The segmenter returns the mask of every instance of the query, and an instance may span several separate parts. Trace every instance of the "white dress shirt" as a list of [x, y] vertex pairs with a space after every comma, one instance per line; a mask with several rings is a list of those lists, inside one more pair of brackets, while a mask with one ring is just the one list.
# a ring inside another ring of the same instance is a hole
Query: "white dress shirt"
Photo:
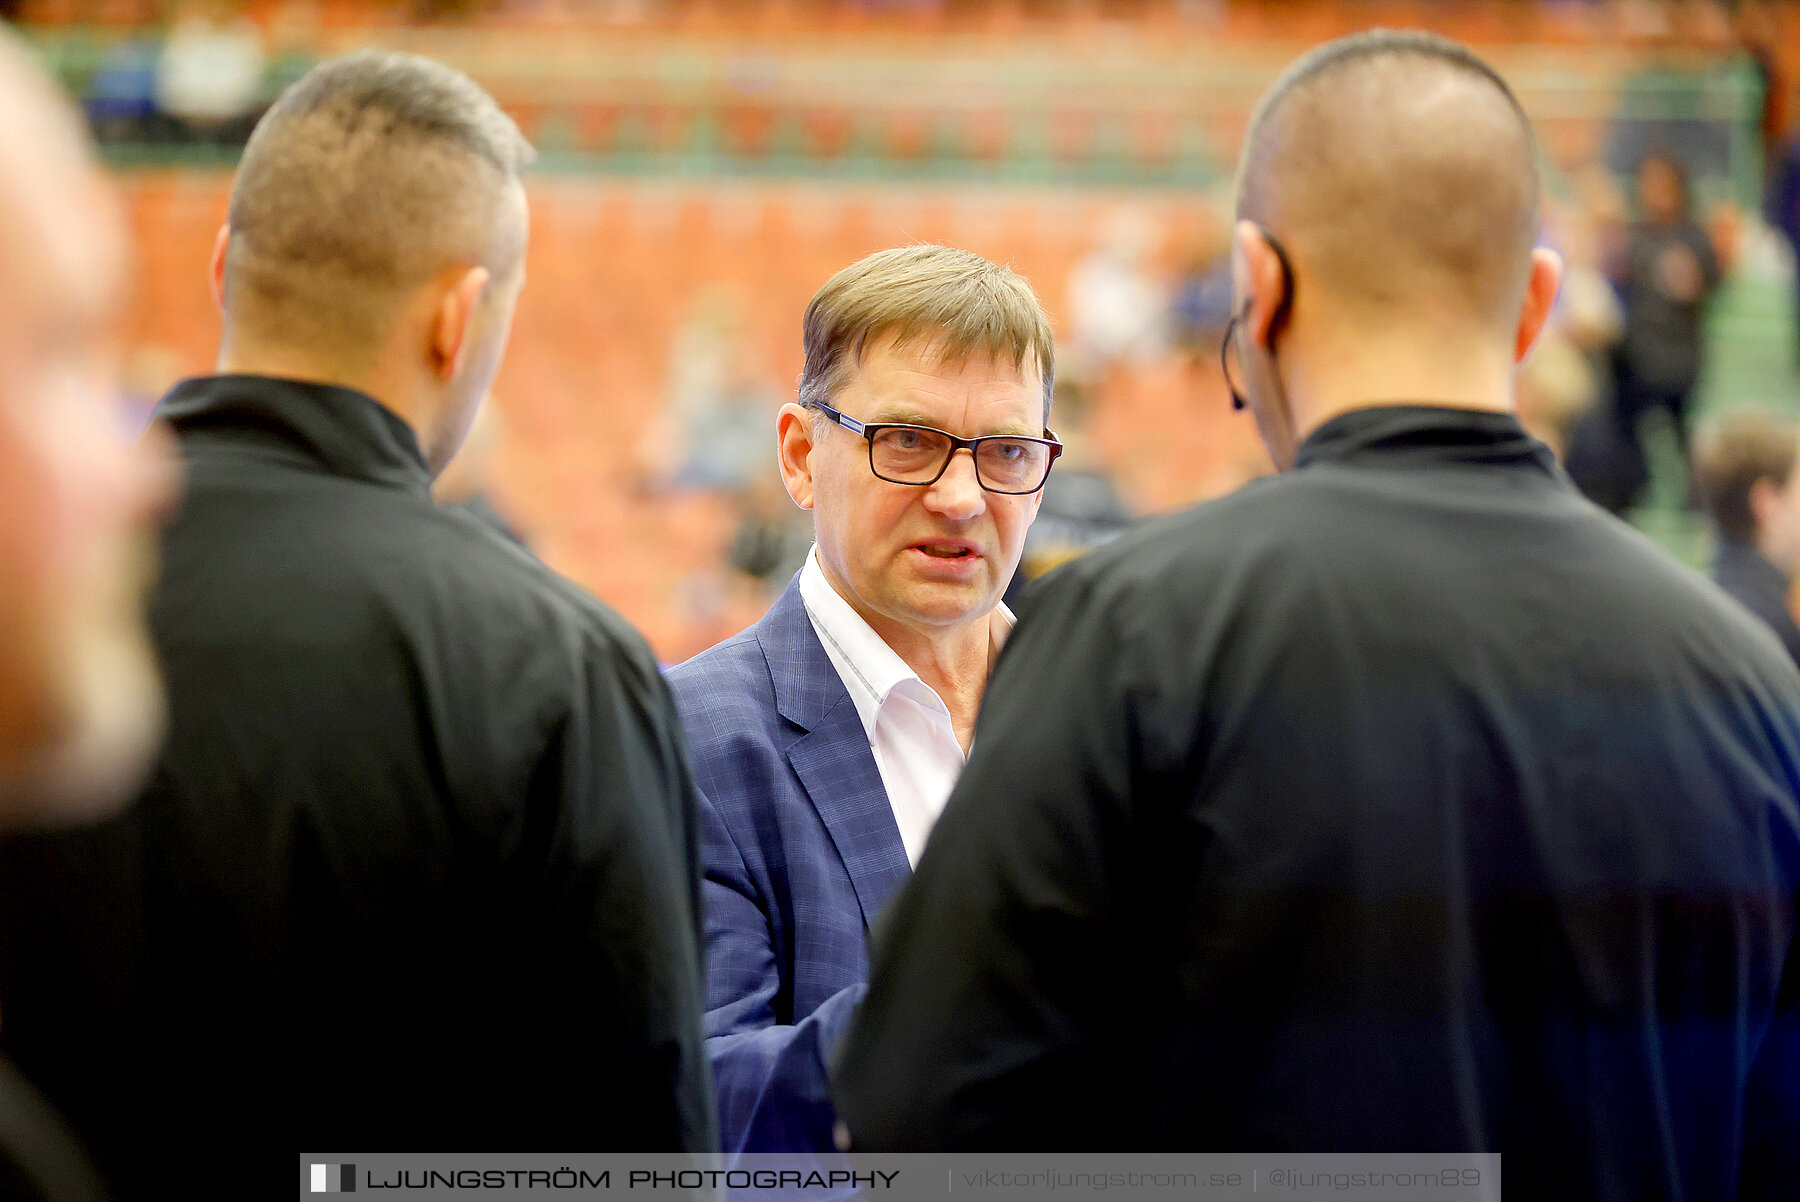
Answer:
[[[853, 700], [865, 730], [910, 863], [916, 867], [927, 838], [966, 761], [944, 702], [883, 640], [829, 582], [818, 562], [816, 546], [801, 571], [800, 594], [814, 629]], [[1002, 603], [997, 606], [989, 625], [995, 650], [1015, 623], [1013, 613]]]

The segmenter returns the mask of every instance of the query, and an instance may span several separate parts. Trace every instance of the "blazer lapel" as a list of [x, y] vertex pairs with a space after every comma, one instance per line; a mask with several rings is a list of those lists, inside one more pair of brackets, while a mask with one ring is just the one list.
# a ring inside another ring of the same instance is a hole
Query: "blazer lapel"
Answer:
[[912, 871], [857, 708], [815, 633], [802, 601], [796, 576], [763, 623], [758, 634], [773, 681], [777, 711], [799, 730], [785, 750], [790, 764], [826, 828], [846, 868], [867, 928], [888, 898], [906, 881]]

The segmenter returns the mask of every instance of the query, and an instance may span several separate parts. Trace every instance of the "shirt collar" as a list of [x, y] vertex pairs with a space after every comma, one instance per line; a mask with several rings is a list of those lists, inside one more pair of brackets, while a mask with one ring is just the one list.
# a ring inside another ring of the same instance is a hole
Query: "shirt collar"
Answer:
[[428, 492], [431, 479], [413, 430], [403, 419], [366, 394], [339, 386], [252, 375], [222, 375], [183, 380], [158, 405], [155, 416], [167, 420], [180, 438], [228, 434], [234, 444], [345, 477]]
[[[871, 740], [878, 712], [898, 686], [917, 686], [904, 690], [948, 713], [943, 701], [830, 584], [819, 564], [816, 544], [801, 569], [799, 585], [803, 604], [831, 660], [837, 666]], [[999, 602], [989, 620], [995, 639], [1003, 639], [1017, 620], [1005, 603]]]
[[1395, 404], [1352, 410], [1322, 424], [1302, 443], [1296, 455], [1296, 469], [1320, 463], [1350, 463], [1377, 459], [1384, 464], [1513, 463], [1535, 466], [1554, 474], [1557, 470], [1551, 449], [1530, 436], [1512, 413], [1425, 404]]

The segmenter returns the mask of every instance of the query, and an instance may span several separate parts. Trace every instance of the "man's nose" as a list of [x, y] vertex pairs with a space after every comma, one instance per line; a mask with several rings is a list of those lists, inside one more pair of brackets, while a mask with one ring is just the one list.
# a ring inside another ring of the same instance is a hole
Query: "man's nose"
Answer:
[[950, 462], [938, 480], [926, 490], [927, 506], [948, 517], [965, 519], [977, 516], [985, 509], [986, 502], [985, 493], [979, 482], [972, 448], [959, 448], [952, 454]]

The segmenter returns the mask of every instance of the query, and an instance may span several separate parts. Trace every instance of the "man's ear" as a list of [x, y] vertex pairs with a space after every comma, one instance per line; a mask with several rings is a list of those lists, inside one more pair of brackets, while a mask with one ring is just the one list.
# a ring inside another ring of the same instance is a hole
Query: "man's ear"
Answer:
[[778, 461], [784, 484], [790, 497], [799, 508], [809, 511], [814, 506], [814, 488], [811, 457], [813, 449], [813, 412], [795, 403], [787, 403], [781, 409], [778, 416]]
[[431, 346], [436, 374], [445, 381], [455, 378], [461, 371], [477, 309], [491, 278], [487, 267], [472, 267], [456, 276], [438, 304], [432, 323]]
[[1276, 315], [1281, 311], [1288, 286], [1279, 256], [1256, 223], [1242, 218], [1235, 226], [1234, 278], [1243, 307], [1243, 334], [1254, 344], [1265, 348], [1269, 347]]
[[1756, 530], [1760, 532], [1766, 527], [1780, 499], [1780, 485], [1767, 476], [1755, 479], [1752, 483], [1747, 496], [1747, 505]]
[[224, 288], [224, 277], [230, 238], [230, 228], [228, 223], [221, 225], [216, 235], [209, 266], [209, 279], [213, 297], [218, 308], [223, 312], [225, 303]]
[[1523, 360], [1546, 323], [1557, 298], [1563, 273], [1563, 262], [1558, 252], [1545, 248], [1536, 248], [1532, 253], [1532, 266], [1515, 336], [1515, 363]]

